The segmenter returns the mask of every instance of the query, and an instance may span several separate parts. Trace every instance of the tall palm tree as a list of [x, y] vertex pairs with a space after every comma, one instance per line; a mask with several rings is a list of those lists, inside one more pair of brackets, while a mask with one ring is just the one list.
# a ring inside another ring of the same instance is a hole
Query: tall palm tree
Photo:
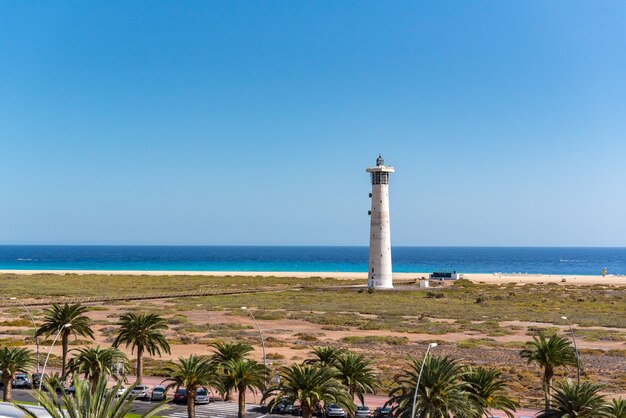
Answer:
[[167, 372], [170, 377], [168, 380], [172, 382], [166, 388], [185, 388], [187, 391], [187, 408], [188, 418], [195, 418], [195, 400], [197, 389], [201, 387], [217, 385], [216, 368], [207, 358], [197, 356], [193, 354], [187, 358], [179, 357], [179, 362], [166, 368]]
[[577, 366], [576, 353], [569, 340], [553, 334], [548, 340], [544, 335], [540, 334], [541, 335], [533, 337], [533, 341], [528, 343], [528, 347], [520, 352], [520, 356], [527, 360], [528, 364], [536, 363], [544, 370], [542, 379], [545, 399], [545, 411], [550, 409], [552, 381], [554, 376], [555, 368], [566, 366]]
[[346, 350], [338, 347], [332, 346], [318, 346], [313, 348], [311, 352], [315, 358], [306, 360], [305, 363], [310, 364], [317, 364], [323, 367], [330, 366], [336, 366], [339, 358], [342, 355], [346, 352]]
[[462, 379], [465, 373], [463, 365], [459, 361], [445, 357], [437, 357], [427, 356], [422, 360], [411, 357], [409, 361], [409, 367], [394, 379], [395, 385], [389, 393], [390, 398], [386, 404], [392, 405], [392, 414], [397, 417], [413, 417], [413, 402], [417, 381], [422, 370], [421, 377], [417, 390], [415, 415], [424, 418], [456, 416], [476, 417], [480, 415], [481, 410], [472, 400], [470, 392], [470, 385]]
[[612, 403], [609, 405], [611, 417], [614, 418], [626, 418], [626, 399], [619, 398], [617, 399], [613, 399]]
[[352, 399], [357, 396], [362, 405], [364, 404], [364, 393], [374, 393], [378, 382], [377, 374], [372, 366], [371, 360], [366, 359], [363, 355], [348, 351], [339, 356], [336, 362], [336, 367], [339, 372], [339, 379], [346, 387]]
[[164, 319], [156, 314], [142, 314], [128, 313], [121, 316], [118, 322], [120, 328], [117, 336], [113, 343], [113, 347], [118, 347], [124, 342], [126, 347], [131, 346], [131, 352], [136, 352], [137, 359], [136, 376], [136, 383], [141, 385], [143, 377], [143, 356], [146, 351], [149, 355], [161, 354], [161, 350], [166, 353], [170, 354], [170, 346], [163, 333], [168, 327]]
[[91, 383], [92, 390], [96, 390], [97, 384], [101, 375], [107, 376], [112, 375], [112, 364], [120, 362], [127, 366], [128, 360], [127, 356], [118, 349], [113, 347], [102, 349], [99, 345], [95, 348], [88, 347], [76, 349], [77, 353], [68, 363], [68, 368], [72, 373], [81, 374]]
[[265, 383], [268, 373], [267, 368], [253, 360], [245, 359], [229, 360], [224, 365], [225, 369], [224, 380], [228, 381], [228, 386], [236, 388], [238, 392], [238, 418], [244, 418], [246, 414], [245, 405], [246, 397], [246, 390], [251, 390], [254, 394], [258, 390], [263, 391], [265, 387]]
[[[107, 378], [102, 374], [97, 381], [94, 390], [88, 381], [76, 378], [72, 381], [76, 392], [71, 396], [62, 390], [60, 396], [50, 396], [49, 393], [55, 393], [55, 387], [48, 382], [44, 382], [47, 391], [35, 391], [34, 395], [35, 399], [46, 411], [53, 418], [125, 418], [131, 411], [133, 398], [131, 394], [132, 386], [125, 391], [121, 396], [117, 396], [118, 391], [121, 387], [121, 381], [113, 388], [107, 389]], [[147, 412], [141, 415], [142, 418], [148, 418], [168, 407], [162, 403], [152, 408]], [[37, 418], [36, 414], [24, 406], [16, 404], [17, 407], [33, 418]]]
[[564, 382], [559, 382], [555, 390], [553, 398], [554, 402], [554, 406], [546, 409], [539, 414], [537, 418], [608, 418], [612, 416], [609, 405], [604, 398], [599, 392], [602, 387], [587, 381], [580, 384], [577, 384], [568, 379]]
[[348, 392], [339, 380], [339, 372], [334, 368], [305, 364], [294, 364], [280, 368], [279, 374], [281, 378], [280, 383], [267, 389], [264, 394], [262, 402], [271, 398], [267, 406], [270, 410], [285, 398], [293, 403], [300, 402], [303, 418], [311, 418], [313, 411], [322, 403], [334, 403], [342, 406], [352, 413], [354, 407], [354, 403]]
[[[225, 366], [228, 362], [242, 360], [253, 350], [252, 346], [248, 344], [239, 342], [235, 343], [228, 343], [220, 340], [216, 340], [209, 344], [213, 352], [211, 362], [221, 370], [222, 377], [224, 377], [226, 371]], [[220, 390], [226, 401], [231, 400], [233, 387], [230, 384], [229, 379], [222, 379], [222, 385], [220, 386]]]
[[3, 397], [3, 401], [7, 402], [11, 401], [12, 383], [17, 373], [27, 373], [34, 363], [33, 353], [28, 348], [11, 348], [5, 347], [0, 350], [0, 371], [2, 374], [2, 379], [4, 386]]
[[87, 311], [87, 307], [80, 304], [71, 304], [66, 303], [62, 305], [54, 303], [50, 308], [44, 309], [44, 322], [35, 334], [35, 337], [55, 335], [61, 331], [62, 353], [62, 362], [61, 379], [65, 378], [66, 374], [68, 348], [70, 335], [88, 337], [94, 340], [94, 334], [91, 328], [91, 320], [83, 314]]
[[506, 381], [502, 379], [499, 371], [487, 369], [483, 367], [475, 367], [477, 368], [467, 367], [465, 373], [461, 379], [470, 385], [468, 389], [472, 398], [482, 411], [486, 417], [492, 417], [491, 409], [498, 409], [505, 413], [509, 418], [513, 418], [516, 410], [519, 404], [507, 396], [508, 392]]

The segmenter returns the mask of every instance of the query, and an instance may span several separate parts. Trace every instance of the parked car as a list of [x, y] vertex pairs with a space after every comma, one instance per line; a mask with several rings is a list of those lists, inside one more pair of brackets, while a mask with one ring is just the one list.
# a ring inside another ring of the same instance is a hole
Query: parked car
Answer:
[[27, 389], [32, 388], [31, 382], [27, 375], [22, 373], [17, 373], [19, 374], [16, 374], [14, 379], [12, 383], [12, 387], [14, 388]]
[[344, 409], [338, 405], [334, 404], [330, 404], [326, 406], [326, 416], [329, 417], [338, 417], [345, 418], [348, 416], [347, 415]]
[[358, 405], [355, 412], [355, 417], [359, 418], [363, 418], [370, 417], [371, 413], [370, 408], [366, 405]]
[[300, 406], [298, 405], [299, 406], [294, 406], [294, 407], [291, 413], [292, 416], [302, 416], [302, 410]]
[[153, 388], [150, 396], [150, 400], [153, 401], [161, 401], [166, 399], [166, 396], [165, 387], [160, 385], [158, 385]]
[[121, 396], [125, 393], [126, 389], [126, 387], [125, 386], [121, 386], [118, 390], [118, 391], [116, 395], [116, 397], [120, 397]]
[[284, 410], [286, 403], [282, 402], [276, 404], [271, 411], [272, 414], [282, 414]]
[[196, 404], [207, 404], [210, 402], [210, 398], [208, 390], [205, 388], [198, 388], [196, 392], [195, 403]]
[[174, 395], [173, 402], [176, 403], [186, 403], [188, 398], [187, 390], [184, 388], [178, 388]]
[[136, 385], [131, 391], [131, 396], [135, 397], [137, 399], [147, 399], [149, 396], [149, 387], [145, 385]]
[[32, 379], [32, 384], [33, 388], [39, 388], [43, 375], [40, 373], [33, 373], [31, 377]]
[[391, 417], [391, 408], [387, 407], [377, 407], [374, 413], [374, 418], [382, 418]]
[[282, 414], [292, 414], [294, 410], [294, 405], [289, 403], [290, 404], [286, 404], [283, 409]]

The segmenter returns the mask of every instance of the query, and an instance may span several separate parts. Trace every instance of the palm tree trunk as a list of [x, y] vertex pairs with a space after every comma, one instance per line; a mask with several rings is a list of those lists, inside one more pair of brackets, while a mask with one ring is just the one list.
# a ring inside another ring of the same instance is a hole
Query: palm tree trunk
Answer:
[[[351, 386], [350, 385], [348, 389], [349, 389], [350, 398], [354, 403], [354, 398], [355, 392], [354, 388]], [[348, 411], [347, 414], [347, 416], [352, 418], [354, 417], [354, 413]]]
[[137, 349], [137, 357], [136, 384], [142, 384], [143, 372], [143, 348], [139, 347]]
[[189, 390], [188, 395], [187, 404], [187, 408], [188, 418], [195, 418], [195, 393], [192, 394]]
[[239, 388], [238, 397], [238, 418], [245, 418], [246, 413], [245, 406], [245, 388]]
[[3, 401], [6, 402], [10, 402], [11, 400], [11, 391], [12, 389], [11, 384], [11, 380], [12, 380], [8, 374], [8, 373], [3, 376], [4, 389], [3, 394]]
[[69, 340], [70, 330], [66, 328], [66, 329], [62, 331], [62, 366], [61, 377], [62, 381], [65, 381], [66, 377], [67, 359]]
[[552, 369], [548, 368], [547, 367], [544, 373], [544, 380], [543, 384], [544, 384], [545, 405], [545, 409], [546, 411], [550, 409], [551, 403], [551, 383], [554, 373]]
[[99, 373], [94, 373], [91, 377], [90, 382], [91, 388], [91, 393], [94, 394], [96, 393], [97, 383], [100, 377]]
[[312, 418], [312, 410], [310, 407], [302, 405], [302, 417], [305, 418]]

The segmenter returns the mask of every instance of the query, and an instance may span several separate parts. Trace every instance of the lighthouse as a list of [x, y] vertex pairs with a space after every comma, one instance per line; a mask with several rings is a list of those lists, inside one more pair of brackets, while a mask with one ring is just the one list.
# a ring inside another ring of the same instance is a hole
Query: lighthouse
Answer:
[[371, 177], [372, 190], [370, 194], [371, 201], [370, 220], [369, 270], [368, 271], [368, 287], [373, 288], [392, 288], [392, 270], [390, 228], [389, 201], [389, 175], [395, 171], [393, 167], [385, 166], [383, 158], [380, 154], [376, 160], [376, 166], [367, 168], [366, 172], [370, 173]]

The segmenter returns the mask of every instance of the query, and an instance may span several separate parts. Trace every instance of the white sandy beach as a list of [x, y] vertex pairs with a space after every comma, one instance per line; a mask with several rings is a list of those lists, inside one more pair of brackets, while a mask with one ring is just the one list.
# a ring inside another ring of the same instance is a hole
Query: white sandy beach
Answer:
[[[22, 275], [43, 274], [76, 274], [81, 275], [92, 274], [115, 275], [174, 275], [179, 276], [190, 275], [213, 276], [211, 277], [238, 276], [286, 277], [303, 278], [314, 277], [344, 279], [349, 280], [360, 279], [367, 280], [367, 273], [351, 272], [263, 272], [241, 271], [150, 271], [130, 270], [126, 271], [96, 270], [0, 270], [0, 274], [18, 274]], [[626, 285], [626, 276], [620, 275], [608, 275], [604, 278], [600, 275], [555, 275], [537, 274], [474, 273], [470, 274], [464, 274], [464, 278], [480, 283], [480, 282], [497, 284], [508, 283], [561, 283], [564, 277], [567, 284], [588, 285], [600, 284], [611, 285]], [[418, 279], [424, 277], [428, 277], [429, 273], [393, 273], [394, 279]]]

